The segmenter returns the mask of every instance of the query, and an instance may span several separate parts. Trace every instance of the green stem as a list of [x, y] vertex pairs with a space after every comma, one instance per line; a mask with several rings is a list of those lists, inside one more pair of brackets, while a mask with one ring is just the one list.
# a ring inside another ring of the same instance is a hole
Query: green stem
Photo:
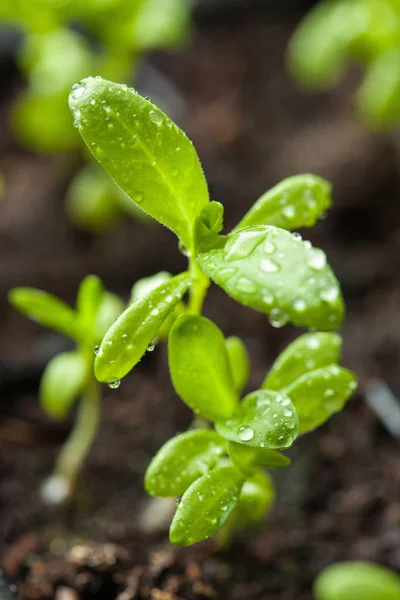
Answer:
[[93, 443], [99, 427], [100, 417], [100, 390], [99, 385], [92, 374], [90, 374], [79, 405], [76, 423], [70, 435], [61, 452], [57, 461], [54, 475], [68, 481], [70, 491], [72, 492], [75, 486], [78, 474], [90, 450]]
[[190, 256], [189, 261], [189, 268], [193, 282], [190, 291], [190, 295], [188, 307], [188, 314], [201, 314], [205, 297], [210, 284], [210, 280], [200, 267], [195, 257]]

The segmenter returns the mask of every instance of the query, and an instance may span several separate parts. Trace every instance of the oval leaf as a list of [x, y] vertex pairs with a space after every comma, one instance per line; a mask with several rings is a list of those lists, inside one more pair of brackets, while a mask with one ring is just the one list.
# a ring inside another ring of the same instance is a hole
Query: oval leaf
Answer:
[[196, 151], [188, 138], [168, 117], [153, 104], [126, 86], [95, 78], [88, 78], [75, 85], [70, 95], [70, 106], [80, 133], [91, 151], [118, 184], [140, 208], [174, 231], [189, 250], [193, 245], [193, 233], [195, 218], [208, 201], [207, 186]]
[[321, 425], [333, 414], [342, 410], [347, 400], [357, 387], [356, 378], [350, 371], [336, 365], [330, 365], [305, 374], [284, 389], [285, 394], [290, 397], [295, 407], [298, 416], [300, 427], [300, 433], [305, 433]]
[[232, 336], [225, 339], [226, 348], [227, 350], [233, 379], [236, 390], [240, 393], [245, 387], [248, 381], [250, 370], [250, 359], [243, 341], [238, 337]]
[[207, 539], [216, 533], [222, 526], [237, 504], [244, 478], [233, 466], [218, 466], [209, 473], [198, 479], [187, 489], [180, 502], [170, 528], [170, 539], [173, 544], [188, 546]]
[[321, 250], [312, 247], [310, 243], [299, 240], [287, 231], [271, 226], [258, 226], [241, 230], [221, 239], [220, 246], [197, 256], [202, 268], [209, 277], [237, 301], [268, 314], [272, 325], [279, 327], [289, 321], [294, 324], [305, 327], [329, 330], [337, 328], [343, 319], [344, 307], [338, 282], [327, 263], [325, 253]]
[[232, 415], [238, 405], [238, 397], [234, 385], [224, 338], [222, 333], [216, 325], [204, 317], [193, 315], [182, 315], [177, 319], [170, 332], [168, 345], [170, 373], [175, 390], [186, 404], [195, 412], [211, 420], [219, 418], [227, 418]]
[[21, 287], [12, 289], [9, 293], [8, 298], [11, 304], [18, 310], [33, 320], [49, 328], [57, 331], [71, 337], [76, 337], [78, 333], [77, 320], [76, 314], [71, 307], [56, 297], [46, 292], [33, 288]]
[[280, 390], [294, 382], [299, 377], [310, 371], [335, 363], [339, 362], [342, 342], [341, 337], [335, 333], [316, 332], [302, 335], [289, 345], [279, 356], [273, 365], [262, 385], [262, 389]]
[[95, 374], [98, 380], [104, 382], [111, 382], [118, 381], [128, 373], [142, 357], [149, 345], [155, 337], [159, 328], [186, 292], [191, 282], [189, 274], [185, 272], [172, 278], [129, 306], [113, 324], [104, 337], [95, 360]]
[[248, 446], [243, 443], [229, 442], [228, 447], [229, 455], [235, 467], [243, 473], [248, 474], [253, 472], [255, 466], [262, 466], [266, 468], [280, 468], [288, 466], [291, 464], [290, 459], [277, 451], [265, 448], [256, 448]]
[[101, 301], [94, 326], [94, 342], [100, 342], [108, 330], [111, 326], [121, 314], [124, 308], [124, 302], [116, 295], [109, 292], [104, 292]]
[[331, 205], [331, 186], [329, 182], [315, 175], [306, 174], [295, 176], [285, 179], [260, 197], [237, 226], [234, 230], [256, 225], [272, 225], [290, 230], [306, 227], [312, 227], [318, 219]]
[[217, 421], [216, 426], [217, 431], [224, 437], [231, 441], [255, 447], [274, 449], [284, 449], [292, 445], [298, 435], [298, 419], [292, 402], [286, 395], [275, 391], [259, 390], [246, 396], [232, 418], [226, 421]]
[[237, 526], [247, 527], [262, 520], [265, 514], [272, 504], [275, 498], [275, 491], [273, 483], [270, 477], [265, 473], [261, 471], [257, 471], [244, 483], [240, 494], [239, 501], [234, 513], [235, 522]]
[[314, 585], [314, 592], [316, 600], [397, 600], [400, 598], [400, 578], [398, 574], [377, 564], [362, 562], [346, 562], [333, 565], [324, 570], [317, 578]]
[[213, 430], [193, 430], [177, 436], [168, 441], [158, 452], [152, 460], [146, 472], [145, 479], [145, 488], [149, 494], [157, 496], [181, 496], [193, 482], [214, 467], [226, 451], [226, 441]]
[[93, 334], [93, 329], [101, 303], [103, 294], [103, 285], [100, 279], [94, 275], [89, 275], [83, 279], [78, 290], [77, 301], [77, 309], [80, 326], [87, 332], [88, 336]]
[[65, 352], [58, 355], [49, 362], [42, 377], [40, 385], [39, 396], [42, 408], [47, 414], [56, 419], [63, 419], [67, 414], [74, 401], [82, 391], [87, 374], [87, 366], [84, 357], [81, 353], [76, 351], [72, 352]]

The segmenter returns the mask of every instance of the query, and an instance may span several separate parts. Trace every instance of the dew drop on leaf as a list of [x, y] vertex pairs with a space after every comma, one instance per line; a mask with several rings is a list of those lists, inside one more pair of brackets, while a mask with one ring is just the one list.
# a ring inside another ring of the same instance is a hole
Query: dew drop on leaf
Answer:
[[261, 270], [267, 273], [274, 273], [279, 272], [280, 268], [278, 264], [272, 260], [268, 259], [262, 259], [260, 263], [260, 266]]
[[119, 388], [121, 382], [120, 380], [116, 380], [112, 382], [110, 382], [108, 383], [108, 387], [112, 389], [116, 389]]
[[149, 113], [149, 117], [152, 122], [158, 125], [159, 125], [162, 123], [163, 119], [161, 113], [157, 112], [158, 111], [151, 110]]
[[252, 428], [243, 426], [239, 428], [239, 436], [240, 440], [245, 441], [249, 441], [253, 439], [254, 435], [254, 431]]
[[100, 349], [100, 345], [96, 345], [94, 348], [94, 354], [98, 355], [96, 354], [98, 354]]
[[85, 93], [86, 89], [86, 84], [87, 83], [83, 82], [81, 83], [77, 83], [73, 84], [71, 90], [71, 94], [72, 98], [77, 99], [79, 98]]
[[324, 252], [322, 250], [318, 249], [313, 249], [310, 253], [310, 255], [308, 263], [310, 267], [311, 268], [318, 271], [324, 268], [326, 264], [326, 256]]
[[272, 326], [276, 328], [279, 328], [285, 325], [288, 321], [288, 316], [283, 311], [278, 308], [273, 308], [275, 309], [272, 309], [269, 315], [269, 321]]

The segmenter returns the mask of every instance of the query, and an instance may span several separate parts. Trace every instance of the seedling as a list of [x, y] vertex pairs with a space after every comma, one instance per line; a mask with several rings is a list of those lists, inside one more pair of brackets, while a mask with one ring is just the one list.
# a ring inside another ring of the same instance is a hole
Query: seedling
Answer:
[[347, 562], [333, 565], [324, 570], [317, 578], [314, 585], [314, 592], [316, 600], [398, 600], [400, 597], [400, 576], [394, 572], [377, 564], [365, 562]]
[[70, 498], [75, 488], [79, 472], [89, 452], [98, 430], [100, 417], [100, 387], [93, 373], [94, 353], [93, 349], [98, 345], [107, 329], [123, 310], [123, 303], [118, 297], [104, 290], [101, 281], [95, 276], [88, 276], [82, 282], [79, 288], [75, 310], [51, 294], [32, 288], [14, 288], [9, 294], [9, 300], [14, 307], [35, 321], [72, 339], [77, 347], [73, 350], [61, 353], [52, 359], [47, 366], [41, 380], [39, 395], [42, 408], [51, 418], [64, 419], [75, 402], [79, 401], [76, 423], [60, 454], [53, 474], [45, 483], [42, 489], [43, 499], [49, 503], [60, 503]]
[[[147, 294], [132, 303], [106, 333], [95, 359], [95, 375], [100, 382], [118, 382], [131, 371], [157, 337], [161, 328], [169, 330], [169, 366], [173, 384], [180, 397], [198, 415], [216, 428], [193, 429], [166, 443], [150, 464], [145, 477], [146, 489], [153, 495], [181, 497], [170, 531], [171, 542], [187, 546], [212, 536], [226, 523], [227, 527], [259, 520], [274, 496], [272, 483], [261, 467], [285, 467], [290, 461], [279, 452], [291, 446], [298, 436], [317, 427], [342, 408], [356, 386], [355, 378], [350, 372], [337, 365], [341, 340], [334, 331], [343, 320], [344, 308], [339, 285], [327, 262], [325, 253], [289, 230], [313, 225], [330, 204], [330, 186], [324, 179], [310, 175], [300, 175], [285, 180], [262, 196], [229, 235], [220, 235], [223, 225], [223, 205], [209, 199], [206, 181], [195, 149], [183, 132], [155, 105], [131, 89], [97, 77], [83, 80], [72, 88], [70, 106], [80, 132], [92, 153], [129, 197], [144, 211], [177, 234], [180, 249], [188, 257], [188, 271], [158, 282]], [[259, 389], [240, 399], [248, 377], [249, 363], [244, 344], [237, 338], [225, 339], [218, 326], [201, 315], [204, 299], [211, 279], [238, 302], [265, 313], [275, 328], [288, 323], [326, 331], [302, 335], [281, 354]]]
[[365, 69], [365, 76], [356, 96], [357, 107], [362, 117], [370, 126], [380, 128], [397, 126], [400, 122], [400, 5], [398, 0], [325, 0], [313, 9], [305, 18], [293, 37], [289, 49], [289, 68], [300, 83], [310, 89], [326, 89], [335, 85], [352, 62], [360, 63]]

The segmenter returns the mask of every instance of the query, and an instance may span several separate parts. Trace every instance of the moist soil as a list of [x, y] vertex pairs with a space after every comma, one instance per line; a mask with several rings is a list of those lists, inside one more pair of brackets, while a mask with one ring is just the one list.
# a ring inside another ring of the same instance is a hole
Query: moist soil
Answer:
[[[18, 586], [21, 599], [95, 600], [198, 600], [207, 598], [237, 600], [312, 600], [312, 579], [329, 563], [351, 559], [368, 559], [400, 570], [400, 446], [365, 402], [364, 391], [372, 380], [400, 394], [400, 183], [397, 141], [392, 135], [369, 133], [355, 117], [351, 97], [359, 76], [353, 71], [335, 91], [312, 97], [298, 91], [284, 69], [285, 49], [297, 19], [242, 11], [237, 19], [201, 19], [193, 42], [182, 55], [153, 55], [141, 74], [141, 85], [151, 87], [149, 74], [164, 73], [171, 109], [197, 146], [209, 182], [211, 197], [224, 203], [227, 232], [261, 193], [285, 176], [309, 171], [327, 177], [334, 184], [334, 205], [327, 218], [303, 234], [325, 250], [341, 282], [348, 309], [342, 332], [345, 342], [343, 364], [357, 372], [361, 388], [344, 411], [319, 430], [299, 440], [289, 454], [293, 460], [291, 468], [273, 473], [277, 487], [277, 502], [263, 524], [254, 530], [236, 535], [229, 547], [221, 548], [212, 540], [184, 550], [169, 545], [167, 527], [175, 503], [148, 498], [143, 490], [143, 473], [152, 455], [171, 436], [186, 429], [192, 416], [174, 393], [168, 376], [166, 347], [159, 345], [115, 391], [104, 387], [103, 418], [98, 438], [84, 469], [74, 502], [61, 510], [50, 509], [41, 502], [38, 491], [74, 421], [52, 422], [39, 409], [36, 390], [47, 359], [70, 346], [66, 340], [21, 317], [7, 305], [6, 293], [14, 285], [31, 285], [51, 291], [72, 303], [80, 279], [89, 272], [99, 274], [108, 288], [128, 298], [132, 282], [159, 270], [179, 271], [185, 264], [172, 233], [158, 226], [126, 219], [113, 230], [96, 237], [76, 230], [64, 216], [63, 199], [67, 183], [77, 164], [75, 158], [36, 156], [14, 142], [6, 120], [10, 104], [23, 85], [11, 61], [3, 61], [0, 124], [0, 169], [7, 181], [7, 194], [0, 207], [0, 554], [3, 568]], [[299, 332], [293, 328], [273, 329], [262, 315], [235, 303], [212, 286], [204, 310], [226, 333], [242, 336], [253, 359], [249, 390], [256, 389], [278, 352]]]

